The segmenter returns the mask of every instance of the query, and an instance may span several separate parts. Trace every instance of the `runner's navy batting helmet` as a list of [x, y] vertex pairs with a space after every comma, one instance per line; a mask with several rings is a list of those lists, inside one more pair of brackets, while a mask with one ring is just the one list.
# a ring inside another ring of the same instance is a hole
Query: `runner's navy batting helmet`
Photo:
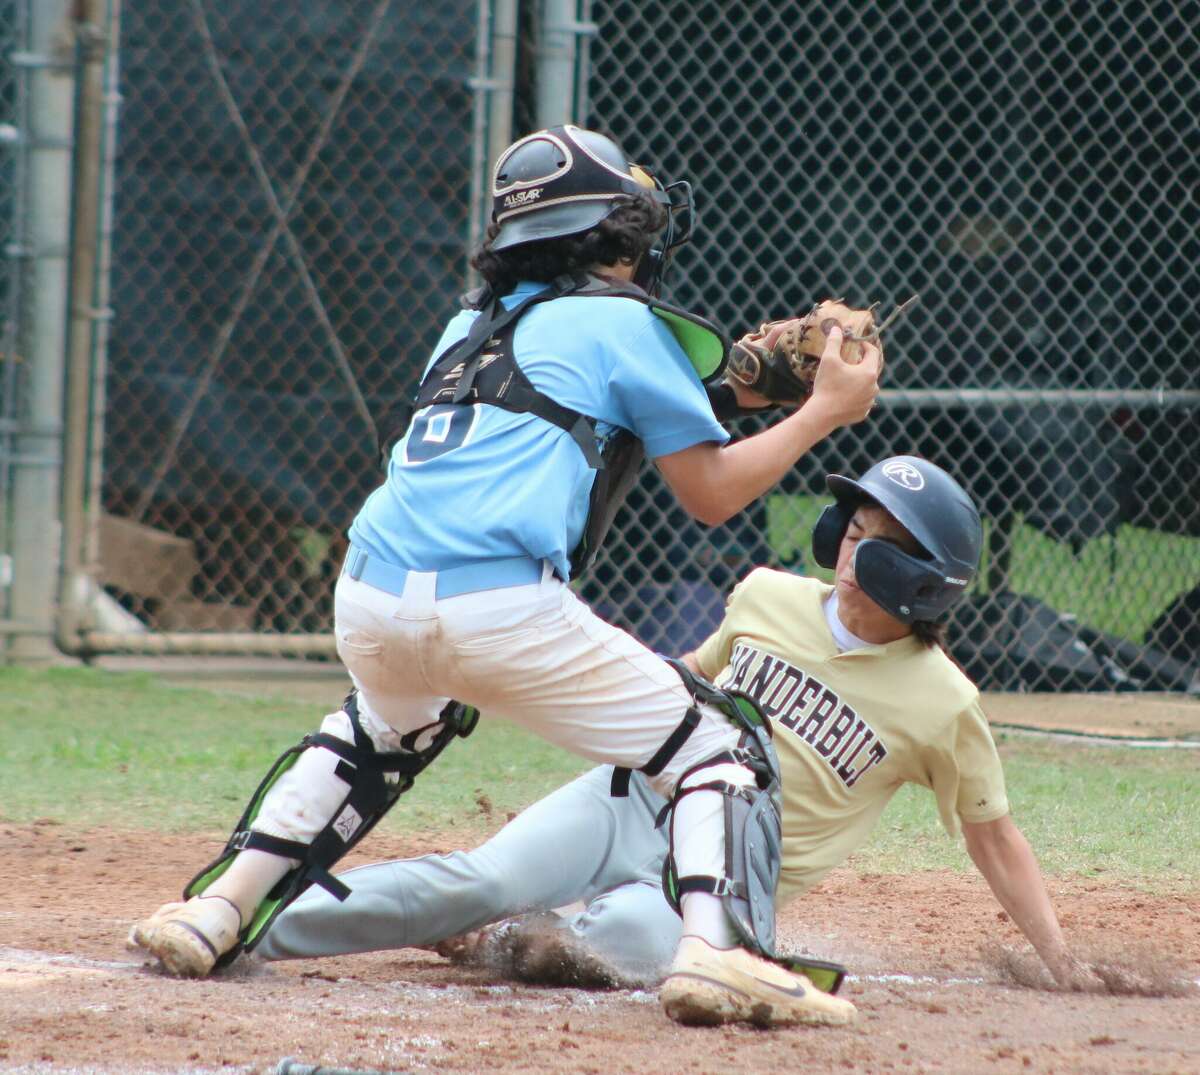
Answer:
[[580, 234], [591, 230], [636, 193], [648, 194], [667, 210], [666, 232], [661, 242], [644, 260], [644, 270], [636, 281], [652, 294], [656, 292], [672, 252], [690, 239], [694, 210], [690, 184], [683, 181], [664, 186], [647, 168], [630, 162], [616, 142], [602, 134], [566, 124], [538, 131], [515, 142], [498, 159], [492, 181], [492, 220], [500, 229], [490, 243], [491, 250], [500, 250], [520, 244]]
[[935, 620], [963, 596], [978, 568], [982, 545], [982, 528], [979, 513], [966, 491], [945, 471], [926, 460], [911, 456], [896, 456], [875, 464], [858, 481], [839, 475], [827, 475], [827, 484], [837, 501], [825, 509], [814, 528], [812, 544], [815, 561], [826, 569], [836, 567], [839, 548], [856, 508], [865, 502], [881, 506], [909, 531], [921, 547], [923, 556], [911, 556], [892, 543], [877, 539], [862, 540], [855, 549], [854, 569], [856, 581], [863, 591], [891, 615], [905, 623]]

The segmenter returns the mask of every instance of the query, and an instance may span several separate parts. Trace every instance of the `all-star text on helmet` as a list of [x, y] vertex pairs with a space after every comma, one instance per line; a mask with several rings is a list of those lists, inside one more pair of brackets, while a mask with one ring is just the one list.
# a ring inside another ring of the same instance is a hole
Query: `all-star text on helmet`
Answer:
[[674, 250], [689, 240], [695, 215], [690, 184], [683, 181], [665, 185], [647, 168], [630, 162], [618, 144], [604, 134], [565, 124], [532, 133], [511, 145], [497, 161], [492, 180], [492, 220], [499, 230], [489, 244], [495, 252], [521, 244], [581, 234], [592, 229], [636, 194], [648, 194], [667, 210], [667, 225], [661, 242], [644, 259], [635, 282], [652, 294], [656, 293]]
[[910, 532], [924, 555], [910, 555], [891, 542], [875, 539], [859, 541], [854, 554], [855, 579], [860, 588], [889, 614], [904, 623], [936, 620], [963, 596], [977, 573], [982, 547], [982, 527], [978, 510], [966, 491], [945, 471], [929, 461], [913, 456], [896, 456], [875, 464], [857, 480], [838, 475], [827, 475], [827, 486], [837, 500], [823, 511], [813, 531], [812, 545], [815, 562], [828, 569], [836, 566], [839, 548], [856, 508], [865, 503], [881, 506]]

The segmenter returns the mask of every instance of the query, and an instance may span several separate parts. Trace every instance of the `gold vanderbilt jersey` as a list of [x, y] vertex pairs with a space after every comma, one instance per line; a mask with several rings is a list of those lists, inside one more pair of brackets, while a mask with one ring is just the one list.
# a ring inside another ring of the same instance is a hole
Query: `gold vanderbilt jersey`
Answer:
[[929, 648], [913, 637], [839, 653], [822, 610], [832, 588], [814, 579], [761, 568], [751, 573], [731, 594], [722, 626], [695, 653], [702, 672], [720, 684], [752, 694], [772, 719], [783, 782], [783, 842], [780, 902], [804, 892], [861, 845], [897, 788], [910, 781], [933, 789], [943, 825], [953, 837], [959, 834], [958, 818], [973, 822], [991, 821], [1009, 812], [1002, 770], [976, 688], [940, 648]]

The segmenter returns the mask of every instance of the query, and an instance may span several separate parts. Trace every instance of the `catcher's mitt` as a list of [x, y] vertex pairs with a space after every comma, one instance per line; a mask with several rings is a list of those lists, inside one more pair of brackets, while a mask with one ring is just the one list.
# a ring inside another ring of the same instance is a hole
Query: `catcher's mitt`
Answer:
[[826, 300], [817, 304], [803, 317], [773, 321], [763, 324], [758, 331], [744, 336], [732, 345], [726, 375], [774, 403], [802, 403], [810, 396], [829, 331], [837, 324], [843, 331], [842, 358], [849, 363], [859, 363], [863, 356], [862, 344], [869, 342], [882, 349], [881, 332], [917, 300], [914, 295], [881, 323], [875, 323], [875, 305], [865, 309], [852, 308], [840, 300]]

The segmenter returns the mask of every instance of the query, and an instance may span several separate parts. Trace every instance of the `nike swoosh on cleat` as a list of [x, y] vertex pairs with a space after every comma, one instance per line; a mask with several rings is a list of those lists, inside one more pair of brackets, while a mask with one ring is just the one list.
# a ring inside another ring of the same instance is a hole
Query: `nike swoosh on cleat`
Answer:
[[801, 985], [797, 984], [796, 986], [787, 988], [762, 979], [757, 976], [753, 976], [755, 981], [784, 995], [799, 999], [805, 997], [808, 991]]
[[[670, 976], [670, 978], [688, 978], [719, 986], [736, 993], [748, 999], [752, 999], [748, 993], [726, 981], [721, 979], [693, 972], [679, 972]], [[754, 981], [783, 995], [798, 999], [805, 997], [808, 992], [803, 986], [798, 984], [793, 987], [784, 987], [752, 975]]]

